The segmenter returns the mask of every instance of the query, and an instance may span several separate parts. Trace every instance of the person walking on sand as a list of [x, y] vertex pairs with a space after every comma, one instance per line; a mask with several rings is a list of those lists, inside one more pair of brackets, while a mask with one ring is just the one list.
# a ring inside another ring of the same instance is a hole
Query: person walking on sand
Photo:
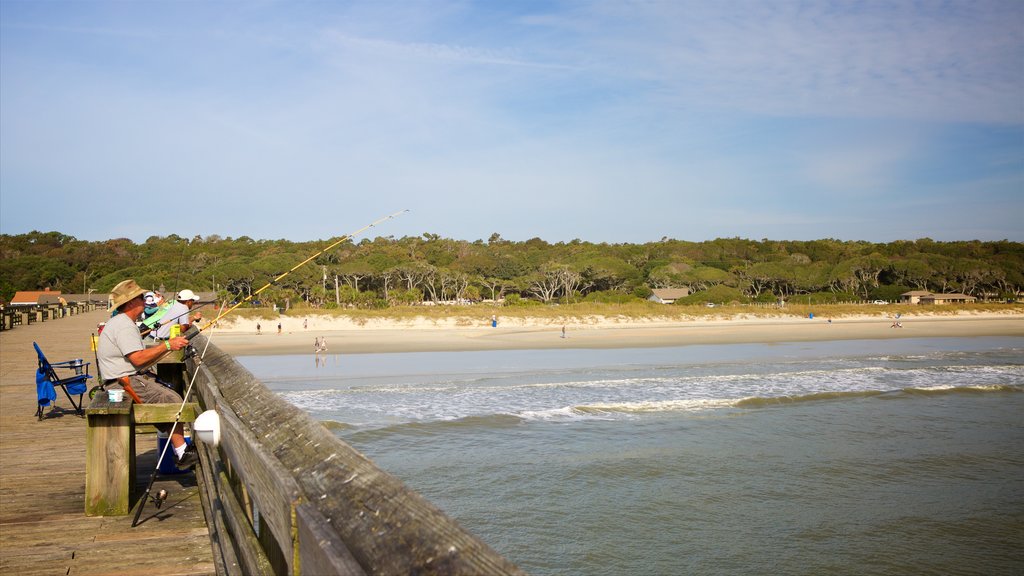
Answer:
[[566, 327], [567, 326], [563, 325], [561, 331], [561, 338], [565, 339], [566, 337], [567, 339], [566, 332]]
[[259, 335], [261, 334], [261, 324], [259, 323], [257, 323], [256, 328], [256, 334]]
[[277, 333], [280, 334], [282, 333], [282, 326], [281, 322], [278, 322], [277, 329]]
[[308, 325], [308, 319], [303, 318], [303, 328], [304, 330], [307, 329]]

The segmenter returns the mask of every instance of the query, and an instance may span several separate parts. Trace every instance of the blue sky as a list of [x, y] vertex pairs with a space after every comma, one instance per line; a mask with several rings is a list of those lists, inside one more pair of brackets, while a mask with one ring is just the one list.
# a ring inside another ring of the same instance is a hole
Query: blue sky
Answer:
[[487, 239], [493, 232], [512, 240], [647, 242], [666, 237], [697, 241], [723, 237], [889, 241], [907, 239], [1024, 241], [1024, 2], [567, 1], [171, 2], [0, 0], [0, 233], [58, 230], [86, 240], [175, 234], [313, 240], [339, 236], [398, 209], [412, 211], [372, 232], [371, 236], [435, 234], [458, 239]]

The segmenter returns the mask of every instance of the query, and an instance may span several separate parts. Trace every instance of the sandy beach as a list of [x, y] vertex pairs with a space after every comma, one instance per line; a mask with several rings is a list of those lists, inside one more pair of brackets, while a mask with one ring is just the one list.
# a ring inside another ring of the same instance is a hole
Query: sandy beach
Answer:
[[894, 319], [880, 315], [839, 318], [830, 322], [824, 318], [767, 318], [739, 317], [685, 322], [652, 320], [640, 322], [627, 322], [602, 318], [591, 318], [565, 323], [565, 338], [562, 334], [563, 323], [544, 319], [499, 319], [497, 327], [491, 327], [489, 318], [468, 326], [465, 319], [454, 319], [445, 323], [430, 321], [373, 321], [360, 326], [347, 319], [323, 316], [283, 317], [281, 333], [277, 333], [277, 322], [262, 320], [262, 334], [256, 335], [256, 320], [244, 320], [226, 323], [204, 333], [222, 350], [237, 355], [313, 354], [315, 339], [326, 338], [328, 354], [523, 349], [660, 347], [702, 344], [763, 343], [832, 340], [939, 337], [1024, 336], [1024, 315], [994, 314], [904, 316], [900, 320], [902, 327], [892, 327]]

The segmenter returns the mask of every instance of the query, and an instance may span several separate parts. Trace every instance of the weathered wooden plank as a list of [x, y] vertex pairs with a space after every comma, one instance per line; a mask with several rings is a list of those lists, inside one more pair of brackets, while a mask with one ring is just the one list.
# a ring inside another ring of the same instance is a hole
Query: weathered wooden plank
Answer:
[[213, 553], [213, 560], [218, 574], [222, 576], [242, 576], [241, 567], [238, 560], [234, 545], [230, 540], [230, 532], [226, 529], [224, 514], [224, 505], [214, 486], [213, 475], [213, 469], [217, 464], [213, 457], [215, 449], [199, 441], [197, 445], [201, 461], [201, 465], [196, 468], [197, 480], [201, 480], [204, 489], [199, 492], [210, 534], [210, 540]]
[[231, 491], [230, 483], [224, 473], [219, 473], [216, 479], [217, 492], [223, 496], [221, 500], [224, 505], [226, 522], [235, 541], [237, 555], [243, 574], [249, 576], [272, 575], [274, 571], [266, 555], [260, 546], [257, 537], [253, 532], [244, 511], [239, 506]]
[[154, 404], [136, 404], [132, 406], [133, 416], [133, 421], [137, 424], [170, 423], [175, 421], [179, 408], [182, 410], [179, 422], [193, 422], [200, 411], [198, 403], [190, 402], [183, 405], [179, 404], [156, 403]]
[[85, 488], [85, 514], [91, 516], [114, 515], [127, 515], [130, 508], [131, 492], [135, 476], [135, 445], [128, 413], [96, 413], [89, 411], [87, 415]]
[[[109, 318], [109, 312], [102, 309], [39, 323], [25, 324], [0, 333], [0, 520], [0, 574], [24, 576], [64, 574], [79, 575], [211, 575], [215, 573], [208, 533], [192, 474], [157, 479], [154, 489], [165, 488], [169, 493], [168, 503], [158, 511], [150, 504], [140, 525], [132, 529], [130, 516], [84, 516], [87, 419], [75, 415], [63, 394], [57, 399], [57, 410], [46, 409], [42, 422], [35, 419], [36, 398], [34, 380], [36, 360], [32, 342], [36, 340], [52, 360], [92, 357], [88, 336], [96, 331], [96, 324]], [[136, 451], [140, 473], [131, 484], [137, 489], [146, 482], [156, 461], [156, 442], [152, 437], [139, 440]]]
[[127, 414], [131, 412], [132, 408], [132, 400], [126, 393], [123, 400], [119, 402], [111, 402], [107, 393], [97, 393], [92, 399], [86, 409], [86, 412], [99, 415], [108, 414]]
[[298, 485], [292, 476], [271, 453], [263, 448], [261, 443], [253, 437], [251, 432], [231, 410], [222, 407], [220, 412], [222, 441], [223, 446], [231, 448], [225, 453], [236, 474], [243, 479], [249, 495], [255, 502], [260, 514], [261, 529], [272, 531], [277, 542], [287, 542], [290, 538], [291, 522], [290, 517], [291, 511], [289, 503], [297, 498], [299, 494]]
[[366, 573], [352, 554], [329, 528], [327, 521], [314, 506], [304, 503], [296, 507], [296, 525], [299, 544], [300, 572], [304, 574], [336, 574], [340, 576], [365, 576]]

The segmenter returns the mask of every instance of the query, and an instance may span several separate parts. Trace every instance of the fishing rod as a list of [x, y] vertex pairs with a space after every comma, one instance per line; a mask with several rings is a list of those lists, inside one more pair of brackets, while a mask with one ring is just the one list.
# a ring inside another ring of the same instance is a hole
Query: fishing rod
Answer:
[[[133, 528], [137, 526], [143, 510], [148, 500], [152, 500], [159, 510], [167, 497], [167, 491], [162, 489], [155, 495], [151, 495], [153, 486], [161, 465], [172, 443], [169, 435], [158, 458], [144, 493], [139, 500], [131, 527]], [[171, 429], [179, 425], [180, 419], [188, 400], [201, 364], [212, 339], [207, 339], [206, 346], [196, 361], [195, 369], [183, 396], [182, 402], [176, 414], [174, 423]]]
[[[183, 335], [190, 340], [207, 329], [211, 328], [229, 314], [244, 304], [248, 303], [254, 298], [293, 272], [316, 258], [379, 224], [398, 217], [410, 210], [404, 209], [380, 218], [340, 238], [271, 280], [261, 287], [219, 314], [218, 316], [204, 326]], [[137, 371], [140, 373], [145, 372], [171, 351], [169, 350]]]
[[331, 250], [344, 242], [352, 239], [368, 229], [372, 228], [381, 223], [395, 218], [408, 211], [408, 209], [404, 209], [392, 214], [387, 215], [349, 234], [343, 236], [338, 240], [297, 264], [292, 268], [276, 277], [266, 284], [242, 300], [233, 305], [228, 309], [223, 312], [205, 326], [199, 329], [200, 333], [205, 330], [214, 326], [222, 319], [229, 314], [242, 305], [250, 301], [255, 297], [278, 282], [285, 277], [299, 268], [325, 253]]
[[[256, 291], [221, 314], [203, 328], [194, 327], [184, 336], [190, 341], [197, 335], [207, 328], [211, 328], [228, 314], [297, 269], [344, 242], [381, 223], [394, 218], [410, 210], [405, 209], [381, 218], [345, 236], [304, 260], [287, 271], [281, 274]], [[152, 488], [159, 470], [159, 466], [171, 443], [169, 437], [159, 457], [146, 489], [140, 500], [133, 520], [132, 527], [136, 526], [147, 501], [152, 499], [157, 507], [161, 506], [166, 497], [166, 491], [162, 490], [155, 496], [151, 496]], [[182, 403], [175, 417], [175, 421], [172, 425], [172, 430], [180, 423], [180, 419], [199, 369], [195, 369], [183, 396]], [[202, 354], [198, 355], [197, 364], [201, 364], [210, 343], [209, 337]], [[189, 356], [195, 356], [194, 350], [189, 354], [190, 344], [185, 353]], [[140, 373], [146, 369], [139, 369]]]
[[153, 326], [140, 331], [141, 336], [145, 337], [149, 334], [158, 330], [163, 325], [169, 324], [178, 319], [202, 308], [208, 306], [210, 302], [200, 304], [196, 305], [192, 308], [180, 313], [173, 317], [165, 319], [164, 317], [160, 317]]

